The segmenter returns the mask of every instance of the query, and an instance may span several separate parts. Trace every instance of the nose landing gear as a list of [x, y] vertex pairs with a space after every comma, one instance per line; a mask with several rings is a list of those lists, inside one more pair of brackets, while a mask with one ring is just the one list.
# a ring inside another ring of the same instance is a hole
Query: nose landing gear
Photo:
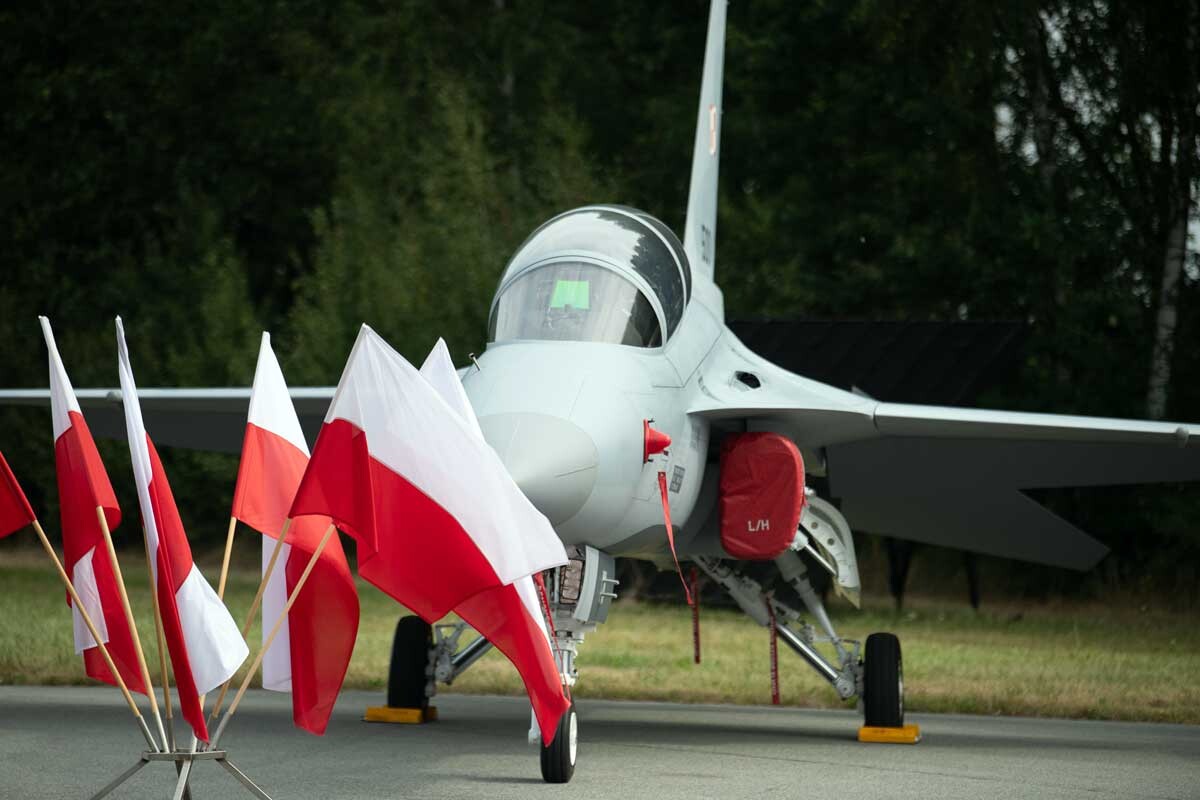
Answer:
[[574, 703], [561, 718], [553, 740], [549, 745], [541, 748], [540, 766], [543, 779], [548, 783], [568, 783], [573, 775], [576, 761], [578, 744], [578, 723]]
[[[415, 712], [406, 721], [423, 721], [432, 717], [419, 711], [436, 711], [429, 704], [439, 684], [449, 685], [493, 647], [485, 637], [477, 636], [460, 647], [460, 639], [470, 630], [464, 622], [430, 625], [414, 615], [399, 620], [394, 637], [387, 690], [388, 706]], [[614, 557], [591, 547], [570, 547], [568, 564], [544, 573], [547, 586], [546, 604], [553, 616], [552, 651], [564, 686], [573, 686], [578, 676], [575, 664], [577, 651], [584, 638], [606, 619], [618, 586]], [[541, 735], [533, 718], [529, 741], [539, 745], [541, 774], [547, 783], [566, 783], [572, 779], [578, 756], [578, 717], [573, 702], [560, 720], [551, 743], [541, 747]]]

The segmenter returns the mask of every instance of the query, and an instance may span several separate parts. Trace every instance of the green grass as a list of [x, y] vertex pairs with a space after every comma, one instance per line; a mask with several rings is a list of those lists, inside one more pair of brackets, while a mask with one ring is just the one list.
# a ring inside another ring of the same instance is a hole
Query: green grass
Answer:
[[[1200, 723], [1200, 633], [1193, 615], [1119, 605], [989, 605], [980, 613], [946, 601], [915, 600], [902, 615], [891, 612], [884, 598], [868, 598], [861, 613], [836, 600], [832, 612], [840, 634], [861, 639], [875, 630], [891, 630], [901, 637], [905, 658], [906, 702], [910, 710]], [[737, 611], [702, 608], [703, 664], [693, 665], [690, 615], [682, 600], [677, 607], [619, 601], [606, 624], [587, 638], [580, 651], [578, 696], [753, 704], [769, 703], [768, 634]], [[72, 647], [70, 619], [63, 592], [50, 568], [31, 554], [0, 554], [0, 684], [76, 684], [88, 682]], [[359, 582], [363, 619], [346, 687], [383, 689], [393, 626], [402, 609], [371, 586]], [[841, 707], [833, 690], [780, 644], [782, 702], [802, 707]], [[492, 651], [446, 692], [517, 694], [523, 691], [516, 672], [499, 653]], [[157, 660], [145, 563], [131, 558], [123, 566], [142, 638], [152, 665]], [[241, 569], [232, 573], [227, 594], [235, 619], [242, 620], [258, 584], [255, 572]], [[205, 572], [215, 583], [217, 568], [206, 564]], [[256, 623], [250, 639], [253, 645], [261, 634]]]

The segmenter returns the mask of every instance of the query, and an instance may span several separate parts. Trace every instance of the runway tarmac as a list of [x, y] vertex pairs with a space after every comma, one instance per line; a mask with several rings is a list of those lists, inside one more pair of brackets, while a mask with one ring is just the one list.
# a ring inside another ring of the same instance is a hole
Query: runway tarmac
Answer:
[[[587, 799], [826, 798], [1200, 798], [1200, 726], [913, 714], [908, 721], [920, 723], [925, 740], [916, 746], [861, 744], [854, 740], [860, 720], [855, 712], [580, 700], [580, 758], [574, 780], [564, 787], [542, 784], [536, 748], [525, 744], [529, 705], [520, 698], [443, 695], [437, 698], [442, 720], [424, 727], [361, 723], [362, 709], [382, 701], [381, 692], [344, 692], [325, 738], [314, 737], [292, 728], [289, 696], [258, 691], [249, 693], [223, 740], [233, 760], [274, 798], [495, 798], [566, 797]], [[144, 744], [116, 690], [100, 687], [0, 687], [0, 799], [86, 798], [135, 762]], [[149, 764], [111, 798], [167, 798], [174, 786], [174, 771], [166, 764]], [[228, 773], [211, 763], [198, 765], [193, 784], [195, 800], [249, 797]]]

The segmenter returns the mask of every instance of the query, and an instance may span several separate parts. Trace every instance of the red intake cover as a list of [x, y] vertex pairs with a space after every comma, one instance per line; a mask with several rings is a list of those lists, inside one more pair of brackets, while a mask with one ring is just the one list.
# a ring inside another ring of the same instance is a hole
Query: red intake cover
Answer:
[[758, 432], [729, 435], [722, 444], [720, 475], [720, 507], [721, 541], [724, 550], [732, 557], [745, 560], [771, 560], [789, 548], [795, 537], [805, 499], [803, 459], [795, 444], [785, 437], [775, 433]]

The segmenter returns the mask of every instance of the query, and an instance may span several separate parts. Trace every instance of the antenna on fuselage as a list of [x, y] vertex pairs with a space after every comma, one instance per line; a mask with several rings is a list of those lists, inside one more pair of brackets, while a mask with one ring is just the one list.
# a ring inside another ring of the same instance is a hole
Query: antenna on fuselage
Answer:
[[724, 48], [726, 33], [726, 0], [712, 0], [708, 25], [703, 72], [684, 235], [684, 249], [693, 269], [712, 279], [715, 259], [716, 220], [720, 138]]

